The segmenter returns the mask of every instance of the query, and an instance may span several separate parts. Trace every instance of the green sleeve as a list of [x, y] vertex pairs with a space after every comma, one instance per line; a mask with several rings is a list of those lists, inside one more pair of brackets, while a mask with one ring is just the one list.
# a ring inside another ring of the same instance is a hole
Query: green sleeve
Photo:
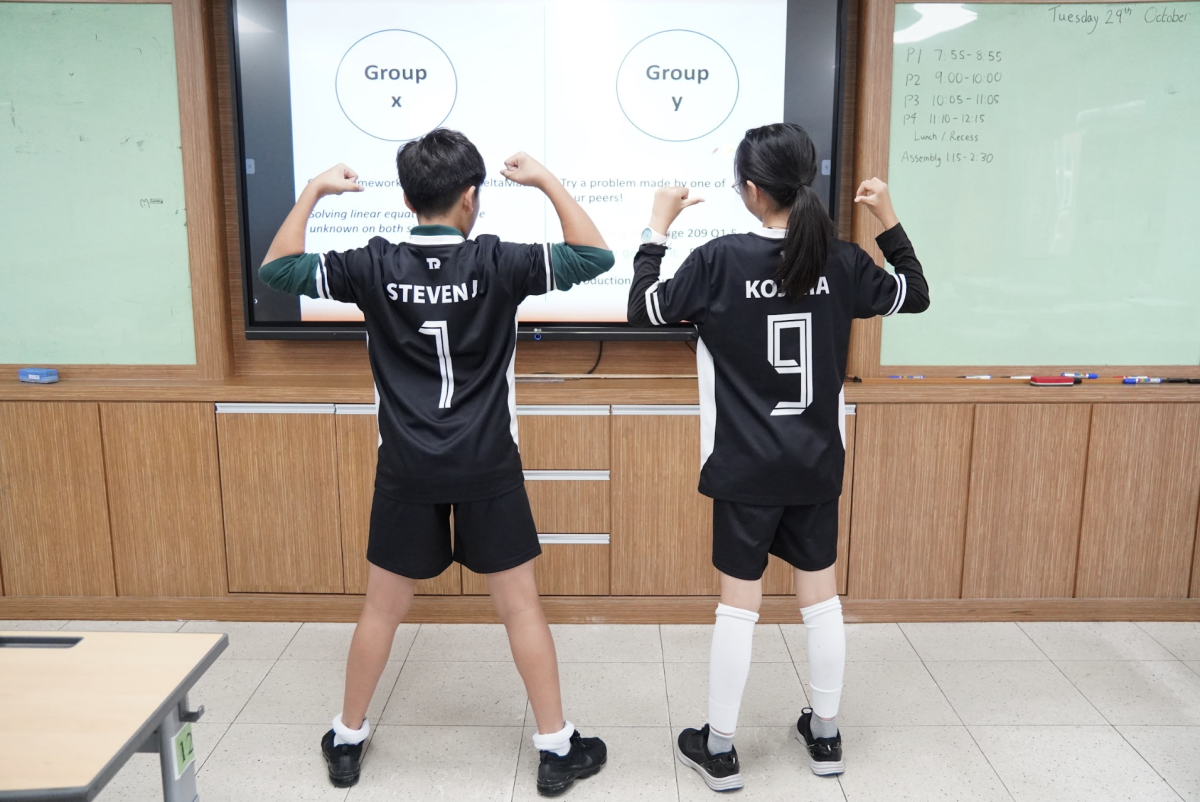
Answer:
[[268, 286], [279, 291], [294, 295], [303, 295], [313, 298], [319, 297], [316, 283], [315, 274], [319, 261], [319, 255], [305, 253], [281, 257], [260, 267], [259, 276]]
[[611, 269], [615, 262], [613, 251], [587, 246], [580, 246], [558, 243], [551, 246], [551, 261], [555, 282], [555, 289], [567, 290], [575, 285], [595, 278]]

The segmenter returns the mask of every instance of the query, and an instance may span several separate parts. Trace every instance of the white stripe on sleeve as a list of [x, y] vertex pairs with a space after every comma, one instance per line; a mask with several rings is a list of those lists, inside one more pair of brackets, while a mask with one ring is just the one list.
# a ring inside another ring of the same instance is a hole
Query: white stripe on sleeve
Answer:
[[547, 293], [551, 292], [555, 289], [552, 270], [551, 259], [551, 249], [549, 243], [543, 243], [544, 253], [544, 259], [547, 283]]
[[890, 309], [884, 316], [890, 316], [896, 314], [903, 305], [906, 299], [906, 295], [907, 285], [906, 280], [903, 274], [896, 274], [895, 279], [897, 283], [897, 289], [895, 301]]
[[666, 322], [661, 310], [661, 304], [658, 290], [661, 285], [656, 286], [653, 296], [655, 311], [661, 325], [666, 325]]
[[324, 293], [326, 298], [332, 299], [332, 295], [329, 287], [327, 266], [323, 255], [319, 255], [319, 260], [321, 277], [324, 285]]
[[325, 293], [323, 288], [321, 275], [322, 269], [323, 257], [318, 255], [318, 262], [314, 270], [314, 280], [318, 297], [324, 299], [328, 299], [328, 297]]
[[647, 289], [645, 295], [645, 308], [652, 325], [663, 325], [660, 321], [656, 319], [655, 315], [654, 294], [659, 285], [656, 283]]

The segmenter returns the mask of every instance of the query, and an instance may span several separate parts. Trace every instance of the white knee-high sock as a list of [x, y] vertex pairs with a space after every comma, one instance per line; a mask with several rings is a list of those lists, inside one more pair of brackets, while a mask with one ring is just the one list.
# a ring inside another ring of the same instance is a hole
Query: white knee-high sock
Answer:
[[825, 719], [832, 719], [837, 715], [842, 690], [846, 655], [845, 630], [840, 599], [835, 595], [832, 599], [800, 609], [807, 631], [807, 642], [813, 710], [816, 716]]
[[711, 730], [730, 739], [735, 732], [741, 699], [750, 668], [754, 626], [759, 617], [758, 613], [718, 603], [710, 659], [709, 698], [709, 722]]

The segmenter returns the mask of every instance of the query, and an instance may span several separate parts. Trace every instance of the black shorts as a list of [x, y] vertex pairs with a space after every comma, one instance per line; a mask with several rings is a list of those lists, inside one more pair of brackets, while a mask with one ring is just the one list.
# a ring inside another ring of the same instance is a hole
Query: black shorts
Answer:
[[773, 554], [795, 567], [805, 571], [818, 571], [829, 567], [836, 562], [838, 529], [838, 499], [823, 504], [786, 506], [762, 506], [717, 500], [713, 501], [713, 564], [720, 571], [735, 578], [751, 581], [761, 579], [768, 563], [768, 554]]
[[[478, 574], [494, 573], [518, 566], [538, 556], [541, 552], [536, 529], [524, 485], [496, 498], [461, 503], [429, 504], [400, 502], [376, 491], [373, 498], [367, 553], [367, 561], [390, 572], [414, 579], [426, 579], [438, 576], [455, 560]], [[453, 543], [451, 533], [451, 512], [454, 516]]]

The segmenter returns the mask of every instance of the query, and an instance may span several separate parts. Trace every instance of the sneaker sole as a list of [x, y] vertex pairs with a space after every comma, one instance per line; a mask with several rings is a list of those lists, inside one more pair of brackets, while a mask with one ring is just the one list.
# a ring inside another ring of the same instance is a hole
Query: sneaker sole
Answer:
[[676, 757], [682, 764], [691, 768], [699, 774], [710, 789], [717, 792], [728, 792], [741, 790], [744, 786], [740, 773], [723, 778], [715, 778], [710, 775], [699, 765], [683, 754], [676, 741], [675, 750]]
[[337, 788], [347, 788], [356, 785], [360, 778], [360, 774], [356, 774], [349, 777], [340, 777], [336, 778], [331, 775], [329, 779], [332, 785]]
[[[812, 758], [810, 752], [810, 767], [813, 773], [818, 776], [831, 776], [844, 774], [845, 764], [844, 760], [834, 761], [818, 761]], [[808, 754], [808, 746], [803, 736], [798, 729], [794, 729], [794, 733], [797, 740]]]
[[595, 775], [604, 767], [603, 763], [592, 767], [579, 774], [561, 786], [557, 786], [549, 787], [538, 784], [537, 789], [540, 796], [553, 797], [564, 795], [574, 784], [576, 780], [586, 779]]

